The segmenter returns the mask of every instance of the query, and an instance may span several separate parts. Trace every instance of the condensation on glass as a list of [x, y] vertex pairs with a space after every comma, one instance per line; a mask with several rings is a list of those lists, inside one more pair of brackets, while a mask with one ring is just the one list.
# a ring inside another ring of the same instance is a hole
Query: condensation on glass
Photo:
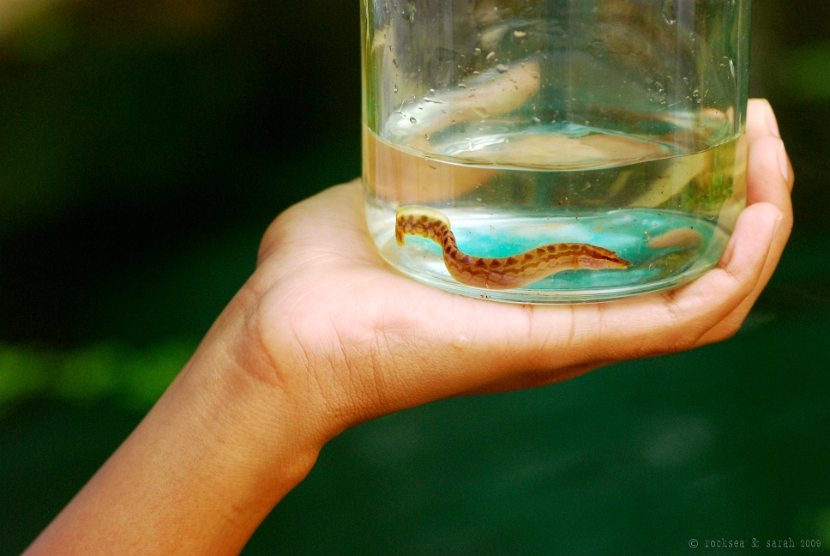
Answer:
[[[459, 294], [518, 303], [566, 303], [605, 300], [675, 287], [696, 278], [717, 263], [745, 201], [747, 145], [744, 134], [748, 78], [749, 0], [362, 0], [363, 95], [363, 173], [367, 222], [379, 251], [391, 265], [418, 280]], [[445, 222], [456, 240], [451, 248], [440, 225], [418, 228], [419, 219]], [[595, 264], [607, 251], [627, 264]], [[566, 245], [597, 247], [598, 251], [581, 255]], [[402, 214], [411, 226], [401, 233]]]

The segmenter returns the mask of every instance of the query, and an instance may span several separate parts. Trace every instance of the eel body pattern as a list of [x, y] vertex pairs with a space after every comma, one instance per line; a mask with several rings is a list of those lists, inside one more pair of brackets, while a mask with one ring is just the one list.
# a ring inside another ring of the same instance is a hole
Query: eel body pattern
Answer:
[[448, 217], [434, 208], [413, 205], [401, 207], [396, 214], [395, 236], [398, 245], [403, 246], [407, 235], [425, 238], [441, 246], [445, 265], [451, 276], [457, 281], [466, 285], [494, 290], [521, 288], [561, 271], [585, 269], [591, 270], [622, 269], [629, 267], [631, 263], [620, 257], [613, 251], [589, 244], [573, 243], [555, 243], [539, 247], [518, 255], [499, 258], [476, 257], [459, 251]]

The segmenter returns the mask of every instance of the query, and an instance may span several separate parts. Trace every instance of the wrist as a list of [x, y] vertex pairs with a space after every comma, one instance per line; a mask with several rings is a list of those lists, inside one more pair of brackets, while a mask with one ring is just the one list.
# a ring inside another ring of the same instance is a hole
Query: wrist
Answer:
[[237, 554], [277, 502], [307, 475], [314, 463], [322, 443], [302, 416], [297, 404], [271, 382], [263, 380], [267, 368], [244, 328], [246, 308], [243, 294], [232, 301], [178, 377], [127, 440], [38, 539], [27, 554], [116, 554], [129, 547], [134, 554]]
[[203, 479], [214, 485], [214, 508], [231, 513], [225, 516], [235, 530], [244, 531], [244, 542], [279, 501], [310, 472], [327, 437], [320, 434], [311, 410], [314, 404], [303, 403], [302, 390], [287, 388], [283, 381], [285, 376], [296, 376], [295, 370], [277, 366], [277, 360], [264, 352], [256, 315], [257, 299], [246, 286], [234, 299], [220, 317], [175, 383], [158, 405], [163, 416], [169, 403], [171, 413], [184, 411], [192, 423], [194, 457], [206, 458], [199, 464], [204, 466]]

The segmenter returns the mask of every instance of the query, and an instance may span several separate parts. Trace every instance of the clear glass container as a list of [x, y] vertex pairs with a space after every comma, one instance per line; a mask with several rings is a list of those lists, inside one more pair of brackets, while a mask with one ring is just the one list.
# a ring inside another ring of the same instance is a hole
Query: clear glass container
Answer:
[[394, 267], [420, 281], [458, 294], [517, 303], [567, 303], [600, 301], [677, 287], [716, 266], [745, 202], [747, 147], [744, 133], [748, 78], [749, 0], [362, 0], [363, 96], [363, 174], [367, 222], [381, 255]]

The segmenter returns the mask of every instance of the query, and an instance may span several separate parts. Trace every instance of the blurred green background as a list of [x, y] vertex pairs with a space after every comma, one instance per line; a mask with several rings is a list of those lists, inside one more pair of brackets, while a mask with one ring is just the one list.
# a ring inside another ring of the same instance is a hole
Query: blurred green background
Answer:
[[[213, 320], [253, 269], [259, 236], [281, 209], [319, 190], [359, 175], [359, 24], [357, 0], [307, 0], [303, 3], [215, 0], [0, 0], [0, 554], [18, 554], [68, 501], [134, 427], [178, 371]], [[698, 539], [703, 552], [705, 539], [819, 540], [830, 550], [830, 219], [830, 3], [807, 0], [756, 0], [753, 10], [753, 95], [771, 99], [796, 170], [796, 230], [778, 272], [739, 334], [726, 343], [670, 357], [620, 364], [560, 385], [526, 392], [443, 401], [364, 424], [328, 444], [312, 473], [267, 519], [243, 554], [688, 554], [690, 539]]]

